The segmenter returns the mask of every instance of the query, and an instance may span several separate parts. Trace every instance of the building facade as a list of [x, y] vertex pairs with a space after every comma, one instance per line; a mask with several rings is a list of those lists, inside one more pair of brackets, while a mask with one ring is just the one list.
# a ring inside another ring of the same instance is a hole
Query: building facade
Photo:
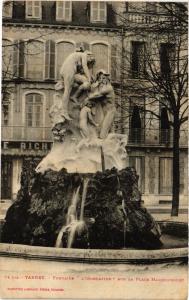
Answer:
[[[2, 103], [2, 202], [9, 203], [15, 200], [20, 184], [20, 175], [24, 160], [33, 159], [40, 161], [50, 150], [52, 143], [51, 126], [49, 116], [49, 110], [53, 102], [55, 84], [60, 77], [59, 72], [60, 66], [67, 56], [81, 46], [92, 51], [96, 60], [93, 70], [94, 76], [98, 69], [106, 69], [111, 75], [111, 80], [116, 93], [117, 114], [114, 126], [114, 131], [128, 134], [128, 165], [135, 167], [139, 176], [139, 183], [145, 205], [162, 207], [166, 206], [170, 209], [172, 186], [172, 132], [169, 126], [167, 111], [160, 107], [155, 108], [161, 110], [161, 120], [150, 120], [146, 112], [138, 108], [148, 105], [148, 97], [131, 87], [138, 86], [144, 67], [140, 54], [145, 51], [144, 42], [137, 30], [141, 28], [148, 35], [148, 25], [153, 22], [157, 16], [166, 17], [165, 12], [157, 11], [156, 3], [135, 2], [108, 2], [51, 1], [5, 1], [3, 9], [3, 33], [2, 62], [3, 66]], [[180, 175], [181, 206], [185, 206], [187, 202], [187, 129], [183, 127], [180, 136]], [[121, 16], [131, 24], [126, 30], [123, 26]], [[162, 42], [163, 58], [167, 50]], [[148, 120], [153, 124], [149, 128]]]

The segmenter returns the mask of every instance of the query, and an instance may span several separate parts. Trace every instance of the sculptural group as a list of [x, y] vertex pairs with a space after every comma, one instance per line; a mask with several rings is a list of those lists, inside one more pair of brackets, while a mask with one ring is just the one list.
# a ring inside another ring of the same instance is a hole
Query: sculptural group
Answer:
[[[57, 125], [59, 123], [64, 123], [68, 121], [73, 121], [69, 114], [69, 105], [71, 100], [73, 106], [79, 108], [79, 126], [81, 137], [89, 139], [96, 131], [96, 136], [102, 139], [106, 138], [110, 130], [116, 113], [115, 104], [115, 97], [113, 88], [110, 81], [110, 75], [104, 70], [99, 70], [93, 77], [92, 72], [92, 67], [95, 62], [94, 56], [91, 52], [79, 49], [75, 52], [70, 54], [64, 61], [60, 70], [61, 80], [55, 85], [55, 89], [57, 92], [53, 106], [51, 107], [50, 114], [53, 126]], [[91, 126], [96, 127], [90, 130]]]
[[102, 170], [101, 153], [103, 148], [107, 168], [115, 167], [121, 170], [125, 165], [126, 152], [125, 148], [127, 141], [127, 136], [113, 133], [112, 127], [116, 113], [114, 88], [111, 83], [110, 75], [106, 70], [100, 69], [94, 74], [93, 69], [95, 62], [95, 58], [92, 52], [86, 51], [80, 47], [65, 59], [60, 69], [60, 79], [55, 85], [54, 103], [50, 109], [49, 115], [52, 123], [52, 130], [54, 143], [50, 153], [39, 164], [36, 171], [42, 173], [49, 168], [57, 171], [64, 167], [70, 172], [91, 173]]
[[[52, 130], [54, 141], [51, 151], [39, 164], [35, 170], [30, 173], [30, 169], [26, 167], [26, 173], [22, 175], [22, 185], [16, 205], [9, 211], [6, 224], [4, 228], [3, 238], [4, 242], [20, 242], [20, 238], [25, 244], [74, 248], [84, 248], [115, 249], [133, 246], [148, 249], [161, 246], [159, 227], [148, 212], [141, 205], [141, 197], [138, 187], [138, 176], [133, 168], [126, 168], [126, 155], [127, 135], [110, 132], [116, 113], [114, 91], [107, 71], [100, 69], [92, 76], [92, 67], [95, 61], [91, 52], [78, 49], [77, 51], [69, 55], [62, 65], [60, 71], [61, 79], [55, 86], [54, 102], [50, 110], [50, 117], [52, 121]], [[18, 220], [17, 207], [21, 207], [22, 216], [25, 213], [24, 226], [12, 228], [12, 221]], [[33, 215], [38, 221], [33, 222]]]

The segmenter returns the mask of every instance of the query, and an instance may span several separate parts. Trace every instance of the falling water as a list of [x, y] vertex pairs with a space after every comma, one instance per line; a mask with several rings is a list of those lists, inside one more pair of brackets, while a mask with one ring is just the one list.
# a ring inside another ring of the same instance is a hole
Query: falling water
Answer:
[[80, 233], [85, 229], [86, 225], [83, 219], [84, 219], [84, 210], [87, 191], [89, 180], [88, 178], [85, 178], [83, 184], [83, 189], [81, 203], [80, 216], [78, 221], [77, 214], [77, 206], [79, 198], [80, 185], [77, 189], [73, 194], [70, 206], [69, 205], [66, 221], [66, 225], [63, 225], [58, 235], [56, 242], [55, 247], [59, 248], [63, 247], [62, 241], [64, 233], [66, 232], [68, 233], [68, 237], [67, 248], [71, 248], [73, 244], [75, 237], [76, 232]]
[[88, 185], [89, 181], [89, 178], [85, 178], [84, 180], [83, 187], [82, 199], [81, 204], [80, 216], [80, 220], [83, 220], [84, 214], [84, 209], [85, 203], [87, 192]]
[[76, 232], [80, 234], [81, 234], [81, 233], [84, 229], [86, 225], [84, 221], [78, 220], [76, 220], [70, 224], [70, 229], [69, 233], [68, 238], [67, 248], [71, 248], [73, 244], [75, 237]]
[[63, 235], [64, 233], [70, 229], [72, 223], [76, 221], [77, 219], [77, 204], [79, 199], [79, 195], [80, 187], [79, 185], [76, 191], [74, 191], [72, 198], [71, 203], [68, 209], [67, 217], [66, 221], [66, 225], [63, 225], [60, 231], [59, 232], [56, 242], [55, 247], [60, 248], [64, 245], [62, 243]]
[[63, 225], [60, 231], [59, 230], [58, 238], [57, 236], [55, 247], [58, 248], [62, 248], [63, 246], [62, 239], [65, 232], [69, 229], [69, 225]]
[[68, 225], [73, 221], [77, 220], [77, 204], [79, 199], [79, 195], [80, 187], [79, 185], [75, 193], [75, 191], [74, 191], [70, 206], [69, 205], [66, 221], [66, 225]]
[[86, 226], [86, 225], [83, 219], [84, 215], [84, 209], [87, 192], [88, 182], [89, 184], [89, 179], [87, 178], [85, 178], [83, 184], [83, 188], [81, 204], [80, 215], [79, 220], [76, 219], [71, 225], [68, 240], [67, 248], [71, 248], [74, 241], [76, 232], [81, 233], [84, 229]]

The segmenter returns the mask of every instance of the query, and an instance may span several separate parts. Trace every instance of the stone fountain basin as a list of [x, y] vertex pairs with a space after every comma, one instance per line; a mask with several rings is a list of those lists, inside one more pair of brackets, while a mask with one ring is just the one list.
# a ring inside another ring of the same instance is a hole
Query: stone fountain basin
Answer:
[[34, 246], [15, 244], [0, 244], [0, 256], [24, 258], [25, 259], [46, 260], [85, 263], [138, 263], [143, 264], [161, 263], [171, 261], [187, 262], [188, 253], [187, 240], [187, 230], [188, 228], [187, 223], [164, 221], [159, 223], [162, 229], [162, 238], [164, 245], [161, 249], [153, 250], [124, 249], [117, 250], [107, 249], [74, 249]]

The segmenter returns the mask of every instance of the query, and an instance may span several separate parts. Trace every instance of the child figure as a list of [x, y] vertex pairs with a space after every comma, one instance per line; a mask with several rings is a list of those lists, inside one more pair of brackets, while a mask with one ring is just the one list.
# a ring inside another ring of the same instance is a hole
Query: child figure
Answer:
[[52, 127], [53, 127], [57, 124], [65, 121], [65, 119], [61, 114], [62, 100], [59, 94], [57, 93], [55, 96], [53, 103], [53, 104], [50, 109], [49, 114], [50, 119], [51, 117]]
[[90, 138], [91, 132], [90, 134], [90, 129], [88, 125], [88, 123], [90, 123], [96, 127], [100, 126], [94, 121], [92, 114], [91, 108], [92, 108], [94, 104], [91, 102], [89, 101], [85, 103], [85, 104], [82, 108], [80, 112], [79, 125], [82, 137], [87, 139]]

